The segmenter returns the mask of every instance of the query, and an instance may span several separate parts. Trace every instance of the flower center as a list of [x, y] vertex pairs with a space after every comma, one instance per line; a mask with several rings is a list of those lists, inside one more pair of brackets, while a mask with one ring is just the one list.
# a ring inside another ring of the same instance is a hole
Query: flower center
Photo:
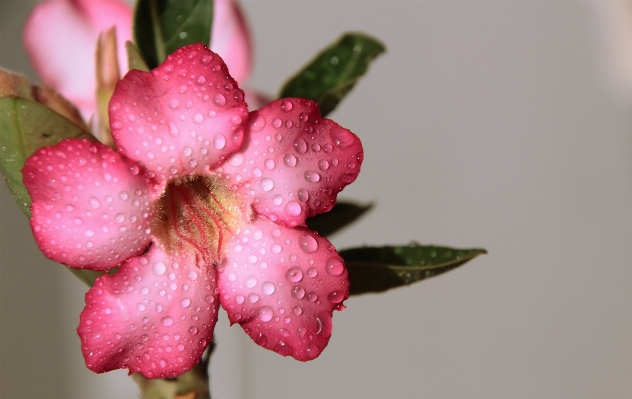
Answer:
[[158, 202], [158, 213], [153, 230], [158, 239], [168, 251], [195, 253], [210, 265], [222, 259], [223, 246], [242, 222], [242, 216], [245, 210], [240, 208], [236, 195], [227, 189], [219, 177], [193, 176], [176, 179], [169, 182], [164, 193]]

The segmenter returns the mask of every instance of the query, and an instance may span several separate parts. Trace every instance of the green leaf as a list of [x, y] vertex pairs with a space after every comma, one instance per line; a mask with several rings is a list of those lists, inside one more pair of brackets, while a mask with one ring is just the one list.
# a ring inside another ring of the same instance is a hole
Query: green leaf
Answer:
[[151, 71], [143, 59], [137, 47], [130, 40], [125, 43], [128, 59], [128, 69], [135, 69], [147, 72]]
[[[95, 140], [93, 136], [64, 117], [47, 107], [36, 102], [21, 98], [9, 97], [2, 97], [0, 101], [0, 170], [14, 198], [24, 213], [30, 218], [31, 213], [29, 207], [31, 203], [30, 197], [23, 183], [21, 171], [27, 158], [41, 147], [53, 145], [67, 138], [84, 138]], [[92, 285], [96, 277], [102, 273], [85, 270], [68, 269], [86, 284]]]
[[344, 250], [340, 252], [345, 261], [349, 273], [350, 295], [381, 292], [394, 288], [406, 285], [445, 273], [462, 265], [479, 255], [488, 253], [485, 249], [459, 249], [435, 246], [425, 246], [415, 244], [407, 246], [363, 247]]
[[94, 141], [94, 137], [72, 122], [49, 108], [36, 102], [20, 98], [10, 97], [2, 97], [0, 101], [0, 170], [16, 201], [26, 215], [30, 217], [30, 212], [29, 208], [31, 201], [27, 191], [22, 181], [22, 175], [21, 171], [27, 158], [41, 147], [53, 145], [67, 138], [87, 138]]
[[360, 33], [348, 33], [322, 51], [296, 74], [287, 81], [281, 90], [279, 97], [299, 97], [306, 98], [316, 101], [323, 116], [329, 114], [367, 71], [370, 63], [373, 59], [386, 50], [384, 45], [377, 40], [367, 35]]
[[162, 63], [167, 56], [179, 48], [189, 44], [197, 43], [210, 44], [213, 15], [213, 0], [138, 0], [134, 17], [134, 38], [142, 57], [151, 70]]
[[306, 220], [306, 223], [309, 229], [317, 232], [322, 236], [329, 236], [352, 223], [361, 217], [372, 208], [374, 204], [362, 205], [350, 202], [339, 201], [330, 211], [313, 217]]

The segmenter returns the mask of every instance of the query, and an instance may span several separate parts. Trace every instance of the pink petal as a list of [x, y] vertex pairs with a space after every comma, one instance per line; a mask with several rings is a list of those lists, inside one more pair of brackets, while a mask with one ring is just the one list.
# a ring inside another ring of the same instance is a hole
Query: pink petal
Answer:
[[149, 186], [145, 175], [135, 163], [122, 157], [107, 146], [85, 140], [69, 139], [54, 146], [41, 148], [27, 160], [23, 169], [24, 181], [33, 201], [31, 224], [35, 238], [45, 256], [53, 260], [75, 268], [86, 268], [96, 270], [107, 270], [128, 258], [142, 253], [150, 243], [149, 230], [151, 226], [153, 191]]
[[126, 367], [132, 372], [137, 371], [149, 378], [161, 378], [174, 377], [188, 371], [197, 363], [211, 339], [217, 316], [219, 303], [216, 299], [216, 272], [213, 267], [196, 261], [194, 256], [187, 254], [169, 254], [155, 244], [144, 256], [133, 258], [123, 264], [118, 272], [111, 276], [105, 275], [97, 279], [94, 286], [86, 295], [86, 306], [80, 317], [78, 332], [81, 338], [84, 357], [88, 368], [99, 373]]
[[226, 66], [220, 57], [201, 44], [195, 44], [181, 48], [168, 57], [164, 63], [150, 73], [132, 70], [117, 85], [110, 103], [110, 119], [114, 140], [120, 151], [143, 164], [161, 180], [186, 174], [207, 173], [239, 148], [243, 140], [247, 111], [242, 92], [228, 73]]
[[213, 25], [211, 35], [211, 49], [222, 57], [228, 68], [233, 78], [238, 82], [243, 83], [247, 78], [250, 72], [252, 60], [252, 52], [250, 36], [247, 24], [243, 13], [237, 0], [215, 0], [214, 7]]
[[113, 26], [117, 26], [117, 36], [119, 63], [122, 67], [127, 65], [124, 42], [131, 39], [132, 8], [125, 1], [105, 0], [48, 0], [37, 5], [29, 17], [23, 32], [24, 44], [31, 61], [43, 83], [61, 93], [78, 107], [87, 121], [96, 108], [95, 48], [99, 32]]
[[331, 317], [333, 309], [342, 309], [342, 301], [348, 297], [349, 283], [343, 261], [329, 241], [304, 228], [285, 228], [259, 216], [228, 243], [228, 253], [220, 269], [219, 280], [220, 300], [232, 323], [240, 323], [246, 332], [257, 344], [286, 356], [290, 356], [303, 361], [317, 357], [327, 345], [332, 331]]
[[337, 193], [357, 178], [363, 158], [363, 148], [357, 136], [330, 120], [322, 118], [315, 102], [303, 99], [282, 99], [273, 102], [261, 109], [250, 113], [250, 137], [246, 148], [232, 157], [221, 169], [245, 197], [252, 201], [256, 211], [285, 226], [305, 225], [305, 218], [330, 210], [335, 204]]

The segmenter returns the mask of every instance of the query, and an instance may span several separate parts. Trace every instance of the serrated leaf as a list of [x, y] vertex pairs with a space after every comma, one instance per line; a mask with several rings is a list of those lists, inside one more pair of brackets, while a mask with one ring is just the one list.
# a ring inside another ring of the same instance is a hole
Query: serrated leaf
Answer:
[[425, 246], [415, 244], [406, 246], [364, 247], [343, 250], [339, 252], [344, 259], [349, 272], [350, 288], [350, 295], [382, 292], [394, 288], [406, 285], [445, 273], [462, 265], [479, 255], [488, 253], [485, 249], [459, 249], [429, 245]]
[[[54, 145], [67, 138], [84, 138], [95, 140], [93, 136], [64, 117], [47, 107], [36, 102], [21, 98], [9, 97], [2, 97], [0, 101], [0, 170], [14, 198], [27, 217], [31, 216], [30, 208], [31, 199], [23, 183], [21, 171], [27, 158], [40, 148], [44, 146]], [[85, 270], [68, 269], [86, 284], [91, 285], [96, 277], [102, 273]]]
[[386, 50], [384, 45], [377, 40], [367, 35], [360, 33], [348, 33], [320, 52], [317, 56], [286, 82], [280, 92], [279, 98], [290, 97], [299, 97], [306, 98], [316, 101], [323, 116], [334, 110], [339, 103], [367, 71], [370, 63], [373, 59]]
[[372, 209], [373, 204], [364, 205], [343, 201], [339, 201], [330, 211], [313, 217], [306, 220], [306, 223], [309, 229], [317, 232], [322, 236], [326, 237], [331, 235], [354, 222], [361, 217], [367, 212]]
[[162, 63], [167, 56], [179, 48], [189, 44], [197, 43], [210, 44], [212, 22], [213, 18], [213, 0], [138, 0], [134, 17], [134, 40], [146, 64], [152, 69]]
[[143, 59], [137, 47], [130, 40], [125, 43], [128, 60], [128, 69], [135, 69], [147, 72], [151, 71]]

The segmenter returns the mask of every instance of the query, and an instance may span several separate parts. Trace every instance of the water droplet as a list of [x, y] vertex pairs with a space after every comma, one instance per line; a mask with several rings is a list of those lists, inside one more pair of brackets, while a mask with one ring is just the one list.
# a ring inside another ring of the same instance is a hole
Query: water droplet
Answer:
[[202, 75], [201, 75], [196, 79], [196, 83], [200, 85], [204, 84], [206, 82], [206, 78]]
[[308, 277], [313, 278], [317, 276], [318, 274], [317, 270], [314, 268], [312, 267], [308, 269], [306, 273]]
[[153, 271], [156, 276], [161, 276], [165, 274], [166, 272], [166, 266], [164, 263], [160, 262], [156, 262], [153, 266]]
[[191, 281], [195, 281], [196, 280], [198, 276], [196, 272], [194, 270], [190, 270], [187, 274], [187, 278]]
[[334, 257], [327, 259], [326, 266], [326, 270], [328, 274], [335, 276], [339, 276], [344, 272], [345, 266], [344, 268], [344, 263], [339, 259]]
[[289, 100], [284, 100], [282, 104], [282, 109], [286, 112], [288, 112], [292, 110], [293, 106], [292, 102]]
[[188, 147], [184, 147], [182, 151], [182, 155], [186, 157], [190, 156], [192, 153], [193, 152], [191, 148], [187, 146]]
[[202, 114], [198, 113], [197, 113], [193, 116], [193, 120], [194, 122], [199, 124], [199, 123], [203, 122], [204, 118]]
[[299, 316], [303, 313], [303, 309], [299, 306], [295, 306], [292, 310], [292, 312], [295, 316]]
[[275, 164], [274, 160], [270, 159], [267, 159], [264, 163], [265, 168], [269, 170], [270, 170], [274, 169], [275, 165]]
[[324, 159], [321, 159], [318, 164], [320, 169], [324, 171], [328, 170], [330, 165], [328, 161]]
[[298, 202], [294, 201], [291, 201], [286, 204], [285, 209], [286, 213], [291, 216], [297, 216], [301, 214], [301, 206]]
[[90, 202], [90, 206], [94, 209], [96, 209], [100, 207], [100, 203], [95, 197], [91, 197], [89, 201]]
[[289, 167], [292, 167], [296, 166], [297, 162], [297, 159], [294, 155], [290, 154], [286, 154], [284, 157], [284, 164]]
[[299, 120], [302, 122], [306, 122], [308, 119], [308, 115], [305, 113], [301, 112], [299, 116]]
[[267, 192], [271, 191], [274, 187], [274, 183], [271, 179], [267, 178], [265, 178], [261, 180], [260, 185], [263, 190]]
[[125, 216], [121, 213], [120, 213], [115, 216], [115, 218], [116, 222], [120, 223], [124, 222], [125, 218]]
[[265, 295], [272, 295], [275, 291], [275, 285], [271, 282], [267, 281], [262, 284], [262, 290]]
[[251, 131], [256, 132], [258, 132], [262, 130], [266, 123], [265, 118], [257, 113], [257, 115], [251, 123]]
[[343, 301], [344, 300], [344, 296], [342, 292], [335, 290], [337, 291], [332, 291], [328, 296], [328, 300], [333, 303], [339, 303]]
[[280, 195], [275, 195], [273, 198], [273, 203], [278, 206], [279, 205], [281, 205], [283, 201], [283, 197]]
[[262, 322], [268, 322], [272, 320], [274, 314], [272, 308], [268, 306], [262, 306], [258, 311], [258, 316]]
[[245, 281], [245, 286], [248, 288], [252, 288], [256, 286], [257, 284], [257, 280], [255, 276], [249, 276]]
[[193, 326], [192, 325], [189, 329], [189, 333], [192, 335], [197, 335], [199, 331], [197, 327]]
[[85, 231], [84, 234], [86, 237], [91, 237], [95, 235], [93, 234], [95, 234], [93, 230], [88, 229], [88, 230]]
[[218, 133], [214, 136], [213, 144], [216, 149], [220, 150], [226, 147], [226, 140], [224, 136], [222, 134]]
[[129, 198], [128, 194], [125, 192], [123, 191], [119, 193], [119, 196], [120, 200], [125, 201]]
[[237, 295], [236, 295], [234, 299], [237, 304], [243, 304], [245, 300], [244, 296], [239, 294]]
[[169, 101], [169, 107], [174, 110], [178, 109], [180, 106], [180, 101], [177, 99], [173, 99]]
[[319, 182], [321, 179], [321, 175], [316, 172], [310, 171], [309, 170], [304, 173], [304, 177], [306, 181], [313, 183]]
[[291, 268], [287, 271], [285, 276], [288, 281], [295, 283], [299, 282], [302, 280], [303, 276], [302, 270], [298, 267], [297, 268], [296, 266]]
[[217, 93], [219, 94], [215, 94], [213, 101], [215, 105], [219, 106], [220, 107], [224, 106], [226, 103], [226, 98], [224, 95]]
[[188, 298], [185, 298], [180, 301], [180, 305], [184, 308], [186, 308], [190, 306], [191, 302], [192, 301]]
[[311, 253], [315, 252], [318, 248], [318, 244], [317, 240], [311, 235], [309, 234], [305, 234], [300, 237], [299, 238], [299, 244], [302, 250], [307, 253]]
[[282, 123], [281, 119], [277, 118], [273, 120], [272, 123], [271, 123], [274, 128], [280, 128], [282, 124]]
[[298, 197], [301, 202], [305, 202], [308, 201], [309, 197], [309, 194], [307, 190], [303, 189], [299, 189], [298, 192]]
[[248, 295], [248, 301], [253, 304], [258, 302], [259, 298], [258, 294], [252, 293]]
[[292, 296], [297, 299], [303, 299], [305, 296], [306, 292], [304, 288], [301, 286], [297, 285], [293, 287], [292, 292]]
[[172, 317], [166, 316], [168, 317], [164, 317], [161, 321], [164, 326], [168, 326], [167, 327], [172, 325], [174, 321]]
[[297, 138], [293, 144], [296, 152], [299, 154], [305, 154], [307, 151], [308, 145], [307, 147], [307, 142], [302, 138]]
[[334, 126], [330, 131], [330, 135], [335, 145], [342, 149], [345, 149], [349, 147], [354, 144], [356, 140], [353, 134], [349, 130], [342, 128], [338, 126]]

